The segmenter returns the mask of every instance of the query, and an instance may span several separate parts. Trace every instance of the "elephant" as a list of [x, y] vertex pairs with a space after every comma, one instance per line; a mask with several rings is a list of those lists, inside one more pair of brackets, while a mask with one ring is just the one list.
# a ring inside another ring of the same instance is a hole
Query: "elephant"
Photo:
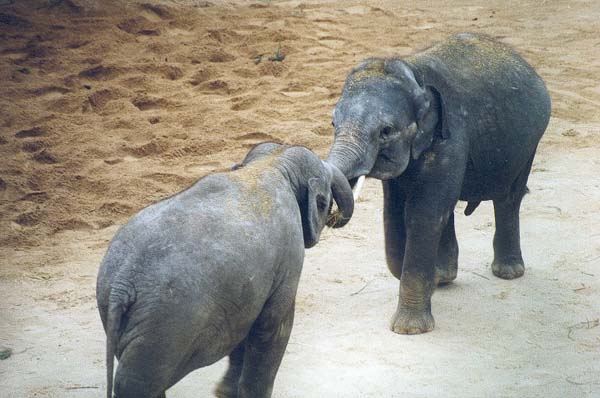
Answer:
[[[264, 143], [253, 148], [236, 170], [206, 176], [184, 191], [143, 209], [117, 231], [101, 264], [97, 278], [97, 304], [107, 338], [107, 396], [112, 398], [114, 357], [119, 359], [114, 381], [114, 395], [119, 398], [150, 398], [165, 397], [165, 391], [195, 369], [209, 365], [229, 355], [229, 368], [214, 393], [220, 398], [264, 398], [271, 396], [274, 381], [292, 329], [296, 293], [304, 257], [304, 249], [316, 245], [325, 224], [338, 229], [351, 219], [354, 206], [351, 188], [341, 172], [304, 147]], [[334, 199], [343, 216], [332, 221], [329, 217]]]
[[431, 297], [438, 284], [449, 283], [457, 277], [458, 249], [454, 223], [454, 210], [458, 200], [469, 202], [464, 213], [469, 216], [482, 201], [493, 201], [495, 216], [493, 274], [506, 280], [523, 276], [524, 266], [520, 245], [519, 209], [538, 144], [549, 122], [551, 103], [545, 84], [529, 64], [510, 47], [484, 35], [461, 33], [405, 58], [370, 58], [361, 63], [349, 73], [332, 115], [335, 137], [326, 160], [341, 170], [353, 186], [360, 175], [382, 180], [384, 200], [383, 209], [386, 262], [391, 273], [400, 281], [398, 306], [389, 326], [398, 334], [419, 334], [434, 330], [434, 319], [431, 312]]

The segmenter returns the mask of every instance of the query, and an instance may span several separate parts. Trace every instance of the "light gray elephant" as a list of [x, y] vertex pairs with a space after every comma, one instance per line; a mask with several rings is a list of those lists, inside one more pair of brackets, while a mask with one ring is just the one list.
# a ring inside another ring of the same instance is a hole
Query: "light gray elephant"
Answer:
[[330, 223], [334, 227], [341, 227], [351, 218], [354, 203], [350, 186], [340, 171], [319, 159], [314, 153], [302, 147], [264, 143], [255, 147], [235, 171], [208, 175], [183, 192], [143, 209], [119, 230], [111, 242], [100, 268], [97, 280], [97, 303], [107, 337], [107, 370], [108, 398], [112, 396], [114, 355], [120, 360], [113, 383], [117, 398], [150, 398], [165, 397], [165, 391], [193, 370], [209, 365], [229, 354], [229, 367], [216, 392], [217, 397], [270, 398], [275, 377], [284, 353], [293, 324], [295, 298], [305, 250], [315, 245], [331, 211], [333, 197], [343, 215]]

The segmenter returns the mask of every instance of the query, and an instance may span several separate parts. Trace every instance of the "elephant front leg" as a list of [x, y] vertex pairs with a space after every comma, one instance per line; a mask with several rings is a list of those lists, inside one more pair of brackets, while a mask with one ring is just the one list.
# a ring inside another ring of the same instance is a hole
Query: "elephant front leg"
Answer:
[[395, 333], [404, 334], [419, 334], [434, 330], [434, 319], [431, 312], [431, 299], [435, 286], [435, 267], [439, 242], [443, 227], [442, 223], [439, 219], [436, 221], [412, 220], [407, 223], [407, 239], [402, 276], [400, 282], [399, 301], [397, 309], [391, 323], [391, 328]]
[[245, 345], [246, 341], [244, 340], [229, 354], [229, 366], [227, 371], [222, 380], [219, 384], [215, 391], [215, 396], [219, 398], [238, 398], [238, 388], [244, 361]]
[[447, 223], [442, 233], [438, 249], [436, 268], [436, 278], [437, 284], [446, 284], [451, 282], [457, 277], [458, 265], [458, 258], [459, 250], [455, 232], [454, 217], [454, 211], [452, 210]]
[[520, 247], [519, 214], [520, 205], [522, 197], [514, 200], [493, 201], [494, 205], [496, 229], [493, 242], [494, 252], [494, 259], [492, 265], [492, 271], [495, 276], [504, 279], [512, 279], [520, 277], [524, 274], [524, 263]]

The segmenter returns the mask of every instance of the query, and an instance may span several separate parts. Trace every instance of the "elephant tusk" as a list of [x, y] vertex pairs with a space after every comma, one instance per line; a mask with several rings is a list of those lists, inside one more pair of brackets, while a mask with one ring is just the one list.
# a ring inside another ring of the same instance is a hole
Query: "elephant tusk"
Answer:
[[354, 201], [357, 201], [359, 197], [360, 193], [361, 190], [365, 180], [365, 175], [363, 175], [359, 177], [355, 186], [353, 190], [353, 195]]

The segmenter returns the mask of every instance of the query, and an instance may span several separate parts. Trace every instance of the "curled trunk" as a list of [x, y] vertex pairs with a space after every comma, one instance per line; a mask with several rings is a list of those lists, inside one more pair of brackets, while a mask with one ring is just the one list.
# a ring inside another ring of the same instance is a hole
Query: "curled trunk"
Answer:
[[353, 192], [347, 180], [344, 175], [336, 166], [326, 163], [325, 164], [330, 168], [332, 178], [331, 187], [333, 197], [338, 206], [339, 212], [328, 220], [327, 225], [333, 228], [338, 228], [342, 227], [348, 223], [352, 216], [354, 208]]

